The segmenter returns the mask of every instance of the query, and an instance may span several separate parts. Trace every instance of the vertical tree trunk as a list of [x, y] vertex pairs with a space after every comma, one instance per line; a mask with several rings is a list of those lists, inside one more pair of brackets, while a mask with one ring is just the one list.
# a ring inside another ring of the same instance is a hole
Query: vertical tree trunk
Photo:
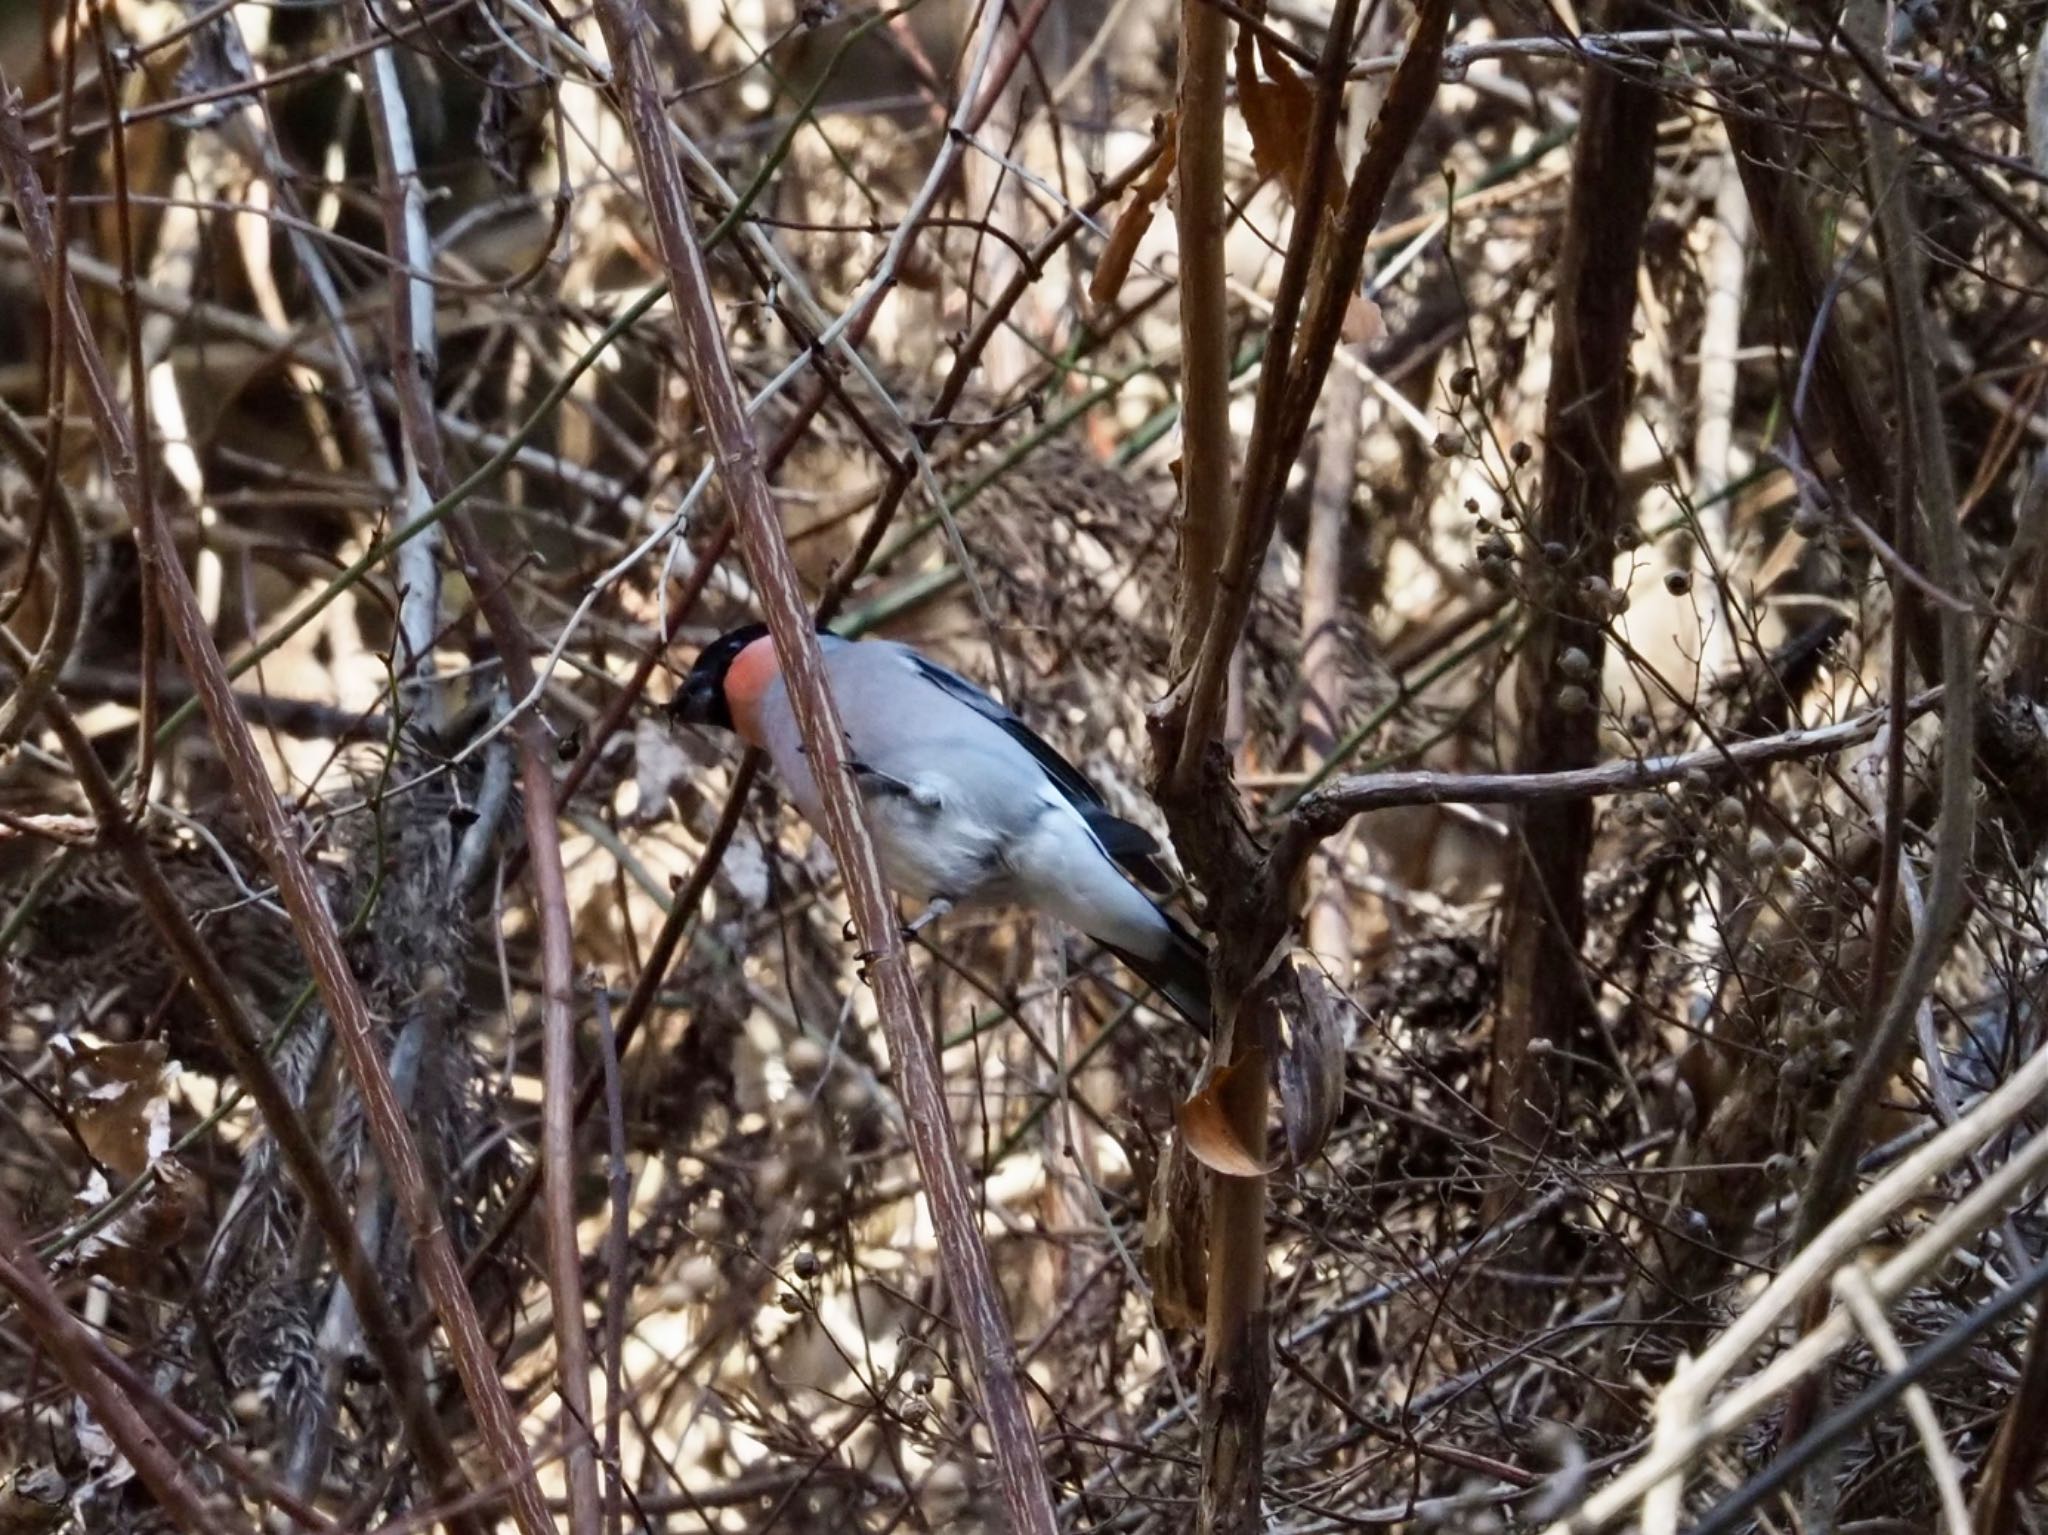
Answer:
[[[1515, 767], [1529, 773], [1591, 765], [1598, 751], [1600, 669], [1604, 651], [1605, 583], [1610, 577], [1620, 512], [1619, 447], [1632, 393], [1628, 369], [1639, 254], [1653, 186], [1658, 95], [1604, 67], [1589, 68], [1558, 280], [1540, 498], [1524, 544], [1530, 621], [1515, 680], [1522, 727]], [[1540, 1149], [1562, 1102], [1561, 1058], [1544, 1048], [1577, 1039], [1589, 1020], [1591, 992], [1579, 966], [1585, 923], [1583, 887], [1591, 843], [1591, 803], [1580, 799], [1531, 805], [1518, 818], [1517, 852], [1507, 882], [1502, 1003], [1494, 1035], [1489, 1107], [1494, 1118], [1523, 1149]], [[1604, 6], [1601, 27], [1644, 26], [1647, 9], [1631, 0]]]

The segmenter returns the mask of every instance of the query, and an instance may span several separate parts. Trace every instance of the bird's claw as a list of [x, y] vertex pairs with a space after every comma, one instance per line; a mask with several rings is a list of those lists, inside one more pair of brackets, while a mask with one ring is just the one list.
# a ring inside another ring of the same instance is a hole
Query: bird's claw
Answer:
[[952, 911], [954, 906], [953, 900], [944, 896], [934, 896], [914, 919], [902, 928], [902, 934], [906, 943], [912, 940], [925, 928], [941, 919]]

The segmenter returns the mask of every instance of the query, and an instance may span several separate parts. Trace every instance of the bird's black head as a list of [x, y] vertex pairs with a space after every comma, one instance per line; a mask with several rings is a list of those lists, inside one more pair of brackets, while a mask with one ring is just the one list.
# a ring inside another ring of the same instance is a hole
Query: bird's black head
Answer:
[[685, 724], [734, 729], [734, 722], [725, 688], [727, 674], [734, 660], [747, 646], [768, 633], [766, 624], [751, 623], [730, 631], [704, 647], [670, 706], [673, 717]]

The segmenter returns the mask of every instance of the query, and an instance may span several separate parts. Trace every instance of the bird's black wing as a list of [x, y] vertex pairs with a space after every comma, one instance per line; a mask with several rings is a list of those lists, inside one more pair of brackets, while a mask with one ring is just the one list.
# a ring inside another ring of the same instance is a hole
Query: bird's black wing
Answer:
[[1014, 714], [963, 677], [906, 648], [905, 655], [916, 670], [925, 679], [1006, 732], [1031, 754], [1058, 786], [1064, 796], [1081, 811], [1104, 806], [1102, 795], [1069, 761]]
[[902, 652], [921, 677], [1000, 728], [1028, 752], [1087, 823], [1106, 853], [1140, 883], [1155, 890], [1168, 889], [1171, 882], [1157, 859], [1158, 843], [1146, 829], [1112, 814], [1096, 787], [1051, 745], [1008, 709], [963, 677], [907, 648]]

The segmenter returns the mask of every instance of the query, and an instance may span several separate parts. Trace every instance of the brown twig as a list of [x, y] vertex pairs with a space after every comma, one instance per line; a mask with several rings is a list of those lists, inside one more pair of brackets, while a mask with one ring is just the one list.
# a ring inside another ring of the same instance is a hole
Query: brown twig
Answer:
[[[1339, 778], [1300, 801], [1283, 846], [1304, 845], [1328, 834], [1356, 815], [1402, 806], [1441, 804], [1529, 804], [1636, 792], [1687, 779], [1691, 775], [1827, 755], [1874, 739], [1890, 720], [1890, 710], [1877, 709], [1836, 724], [1719, 745], [1670, 756], [1620, 760], [1581, 769], [1530, 773], [1464, 774], [1415, 771], [1354, 775]], [[1940, 704], [1943, 692], [1933, 688], [1911, 698], [1903, 716], [1908, 722]]]
[[[1864, 367], [1851, 340], [1832, 312], [1832, 295], [1795, 151], [1765, 111], [1760, 88], [1744, 85], [1733, 98], [1740, 109], [1724, 112], [1726, 131], [1788, 334], [1806, 339], [1814, 403], [1841, 470], [1837, 484], [1852, 497], [1866, 519], [1900, 547], [1903, 510], [1895, 507], [1885, 485], [1885, 455], [1868, 449], [1888, 438]], [[1924, 604], [1915, 598], [1901, 610], [1916, 659], [1928, 679], [1939, 675], [1938, 644]], [[1794, 438], [1807, 458], [1801, 421], [1794, 417]]]
[[1055, 1528], [1043, 1464], [1017, 1370], [1014, 1339], [980, 1232], [979, 1218], [956, 1144], [938, 1063], [925, 1029], [906, 952], [846, 767], [844, 741], [807, 606], [799, 588], [722, 332], [648, 48], [651, 25], [643, 0], [603, 0], [597, 11], [615, 69], [615, 86], [640, 158], [647, 201], [668, 273], [690, 378], [737, 521], [742, 551], [765, 610], [824, 805], [826, 835], [842, 870], [904, 1099], [912, 1145], [932, 1206], [942, 1265], [980, 1385], [1006, 1504], [1018, 1535], [1053, 1535]]
[[[528, 857], [540, 937], [542, 1062], [542, 1157], [548, 1283], [558, 1359], [557, 1387], [567, 1419], [563, 1434], [574, 1535], [600, 1535], [602, 1524], [589, 1379], [590, 1367], [575, 1209], [575, 1046], [573, 937], [547, 729], [536, 710], [525, 710], [512, 725], [523, 793]], [[437, 500], [451, 489], [425, 372], [434, 356], [431, 289], [396, 268], [391, 275], [392, 369], [409, 469]], [[388, 245], [414, 270], [428, 261], [423, 196], [404, 107], [397, 88], [393, 49], [366, 52], [362, 71]], [[508, 691], [517, 700], [536, 693], [531, 640], [504, 579], [464, 510], [448, 518], [449, 536], [495, 644]], [[363, 43], [385, 28], [367, 0], [355, 0], [347, 12], [355, 40]]]
[[606, 1105], [607, 1159], [606, 1170], [611, 1207], [605, 1245], [606, 1273], [604, 1356], [606, 1372], [606, 1415], [601, 1453], [606, 1471], [604, 1529], [607, 1535], [620, 1535], [625, 1474], [620, 1457], [620, 1438], [624, 1401], [624, 1358], [628, 1246], [632, 1179], [627, 1157], [625, 1107], [619, 1072], [619, 1044], [613, 1024], [610, 1002], [601, 978], [592, 991], [598, 1027], [601, 1078]]
[[[272, 92], [331, 71], [336, 66], [386, 43], [381, 39], [330, 50], [317, 57], [263, 75], [128, 109], [117, 108], [120, 123], [130, 127], [158, 119], [189, 115], [202, 107], [245, 96]], [[89, 137], [109, 130], [114, 120], [105, 117], [74, 125], [61, 119], [57, 133], [28, 143], [29, 152], [38, 156], [54, 152], [73, 153]], [[394, 44], [423, 35], [472, 5], [472, 0], [452, 0], [449, 4], [424, 12], [382, 34]], [[46, 101], [23, 113], [24, 123], [47, 108]]]
[[[1795, 1250], [1815, 1241], [1852, 1194], [1865, 1124], [1892, 1073], [1921, 1003], [1947, 959], [1965, 910], [1976, 802], [1974, 714], [1976, 635], [1968, 601], [1975, 593], [1956, 513], [1958, 501], [1924, 299], [1919, 226], [1909, 206], [1908, 164], [1897, 129], [1873, 115], [1862, 120], [1895, 363], [1906, 417], [1905, 441], [1900, 445], [1901, 481], [1918, 502], [1917, 540], [1936, 586], [1966, 599], [1965, 606], [1938, 605], [1935, 611], [1944, 691], [1939, 802], [1925, 910], [1900, 973], [1860, 1039], [1853, 1067], [1828, 1118], [1801, 1196], [1793, 1236]], [[1869, 65], [1855, 33], [1883, 39], [1883, 7], [1865, 3], [1851, 9], [1842, 38]], [[1787, 1440], [1797, 1437], [1827, 1386], [1820, 1380], [1804, 1388], [1788, 1412]], [[1887, 842], [1903, 833], [1895, 817], [1886, 823]], [[1823, 1477], [1812, 1484], [1825, 1496], [1833, 1496]], [[1898, 511], [1903, 524], [1908, 504], [1902, 494]], [[1820, 1320], [1809, 1307], [1808, 1326]]]
[[[1314, 775], [1337, 749], [1350, 698], [1342, 662], [1346, 557], [1352, 546], [1352, 519], [1367, 382], [1360, 370], [1342, 366], [1329, 380], [1302, 558], [1301, 607], [1301, 748], [1303, 769]], [[1342, 984], [1351, 976], [1353, 960], [1350, 901], [1342, 849], [1327, 850], [1311, 879], [1305, 925], [1306, 946], [1319, 964]], [[1344, 130], [1346, 159], [1354, 164], [1363, 151], [1365, 134], [1383, 98], [1374, 83], [1358, 89]], [[1391, 40], [1399, 23], [1390, 7], [1379, 7], [1367, 18], [1364, 48]]]
[[[76, 513], [68, 493], [48, 472], [50, 466], [34, 436], [5, 402], [0, 400], [0, 452], [13, 459], [27, 481], [46, 487], [41, 502], [42, 554], [47, 563], [52, 594], [44, 634], [32, 660], [6, 699], [0, 701], [0, 753], [12, 745], [31, 724], [76, 646], [83, 612], [83, 546]], [[37, 576], [34, 562], [24, 566], [21, 591], [26, 592]]]
[[2000, 1423], [1998, 1433], [1980, 1471], [1978, 1488], [1972, 1504], [1972, 1523], [1979, 1535], [2014, 1535], [2021, 1525], [2025, 1492], [2035, 1485], [2035, 1475], [2048, 1444], [2040, 1429], [2048, 1415], [2048, 1307], [2038, 1307], [2029, 1333], [2017, 1386]]
[[[186, 915], [144, 835], [127, 815], [119, 792], [75, 719], [59, 700], [48, 699], [43, 711], [97, 819], [102, 843], [112, 849], [145, 912], [207, 1010], [220, 1045], [241, 1084], [251, 1097], [325, 1240], [350, 1298], [356, 1303], [366, 1339], [397, 1395], [403, 1421], [424, 1467], [449, 1491], [460, 1487], [457, 1462], [429, 1406], [424, 1385], [400, 1325], [306, 1123], [272, 1067], [261, 1040], [214, 953]], [[29, 659], [9, 632], [0, 629], [0, 650], [18, 670]]]
[[[1233, 541], [1233, 453], [1227, 412], [1231, 362], [1227, 321], [1223, 121], [1229, 58], [1227, 20], [1204, 0], [1182, 0], [1174, 209], [1180, 267], [1179, 318], [1182, 345], [1180, 547], [1172, 657], [1176, 675], [1191, 676], [1226, 597], [1223, 560]], [[1265, 1300], [1265, 1178], [1211, 1176], [1208, 1192], [1209, 1255], [1201, 1381], [1202, 1468], [1197, 1520], [1204, 1535], [1258, 1528], [1270, 1363]], [[1154, 768], [1168, 812], [1193, 800], [1185, 757], [1190, 739], [1206, 749], [1210, 736], [1192, 737], [1187, 708], [1177, 695], [1154, 709]], [[1253, 1035], [1237, 1025], [1242, 988], [1215, 981], [1212, 1057], [1219, 1066], [1236, 1064]], [[1230, 1128], [1245, 1147], [1263, 1147], [1266, 1098], [1264, 1071], [1239, 1072], [1243, 1088], [1230, 1099]], [[1227, 879], [1228, 859], [1204, 855], [1193, 866], [1205, 882]], [[1187, 858], [1189, 841], [1175, 824], [1175, 840]], [[1326, 92], [1318, 96], [1318, 115], [1327, 111]]]
[[128, 1360], [116, 1353], [93, 1332], [84, 1329], [78, 1339], [98, 1368], [168, 1430], [255, 1494], [273, 1503], [300, 1527], [313, 1531], [336, 1531], [340, 1526], [284, 1483], [222, 1439], [217, 1429], [201, 1423], [155, 1388]]
[[73, 1391], [90, 1406], [94, 1418], [112, 1440], [167, 1516], [189, 1535], [252, 1535], [252, 1528], [237, 1509], [206, 1501], [183, 1472], [132, 1401], [94, 1364], [84, 1328], [63, 1305], [19, 1229], [4, 1201], [0, 1201], [0, 1284], [14, 1300]]
[[[1281, 298], [1276, 300], [1269, 354], [1261, 375], [1259, 403], [1225, 541], [1202, 555], [1210, 564], [1181, 600], [1195, 602], [1200, 649], [1175, 654], [1184, 679], [1159, 728], [1169, 756], [1168, 797], [1186, 795], [1194, 785], [1202, 755], [1219, 730], [1229, 661], [1242, 632], [1257, 583], [1252, 577], [1270, 544], [1282, 486], [1316, 411], [1349, 305], [1355, 296], [1366, 249], [1406, 155], [1435, 98], [1450, 14], [1449, 0], [1423, 0], [1404, 56], [1370, 131], [1337, 219], [1320, 242], [1291, 241]], [[1316, 123], [1310, 128], [1312, 164], [1325, 164], [1335, 117], [1322, 115], [1330, 83], [1326, 56]], [[1313, 170], [1317, 190], [1305, 193], [1296, 223], [1320, 224], [1322, 171]], [[1289, 273], [1301, 308], [1298, 328], [1288, 317]], [[1191, 231], [1182, 229], [1183, 284]], [[1218, 583], [1211, 608], [1201, 602], [1208, 583]], [[1197, 423], [1183, 412], [1191, 451]], [[1190, 495], [1188, 510], [1207, 516]]]
[[[926, 415], [913, 429], [928, 448], [963, 395], [984, 352], [1054, 254], [1090, 224], [1092, 217], [1120, 197], [1156, 160], [1163, 148], [1155, 142], [1049, 230], [1022, 258], [1006, 286], [984, 310], [978, 323], [958, 350], [950, 370]], [[821, 620], [834, 616], [878, 549], [915, 475], [914, 463], [905, 455], [896, 457], [859, 543], [833, 576], [817, 609]], [[772, 449], [768, 457], [770, 471], [778, 460]]]
[[1182, 349], [1180, 555], [1173, 665], [1179, 673], [1192, 666], [1216, 605], [1222, 555], [1230, 535], [1232, 467], [1227, 396], [1231, 374], [1226, 296], [1223, 118], [1228, 81], [1228, 27], [1225, 18], [1204, 0], [1181, 0], [1182, 31], [1177, 92], [1174, 209], [1179, 251], [1179, 300]]
[[[526, 1535], [543, 1535], [548, 1528], [544, 1505], [514, 1417], [414, 1140], [376, 1042], [376, 1030], [333, 921], [247, 727], [236, 711], [227, 672], [203, 618], [168, 523], [150, 517], [152, 504], [138, 486], [138, 462], [127, 424], [74, 285], [52, 286], [58, 244], [21, 125], [19, 95], [0, 83], [0, 171], [9, 182], [38, 280], [44, 283], [59, 333], [77, 372], [117, 491], [137, 530], [149, 579], [159, 587], [166, 622], [194, 683], [237, 795], [255, 828], [257, 842], [289, 913], [340, 1042], [372, 1133], [412, 1234], [423, 1277], [448, 1334], [454, 1362], [499, 1470], [506, 1477]], [[354, 1293], [369, 1271], [366, 1258], [350, 1289], [365, 1320], [385, 1305], [372, 1278], [363, 1293]], [[346, 1216], [325, 1234], [338, 1255], [355, 1247]], [[240, 1016], [227, 991], [219, 1004], [226, 1019]], [[401, 1381], [412, 1368], [394, 1360]]]
[[[1297, 207], [1273, 312], [1245, 467], [1233, 499], [1225, 399], [1230, 369], [1225, 331], [1220, 144], [1225, 49], [1222, 17], [1200, 0], [1186, 0], [1181, 61], [1176, 216], [1179, 237], [1183, 354], [1181, 559], [1174, 631], [1175, 689], [1151, 719], [1156, 782], [1177, 847], [1208, 895], [1219, 942], [1214, 963], [1215, 1065], [1234, 1069], [1226, 1110], [1241, 1145], [1262, 1147], [1267, 1094], [1264, 1070], [1250, 1062], [1261, 1035], [1244, 1008], [1255, 977], [1288, 926], [1291, 893], [1244, 828], [1218, 739], [1229, 663], [1238, 646], [1274, 525], [1280, 487], [1309, 425], [1384, 199], [1437, 90], [1436, 65], [1448, 26], [1449, 4], [1434, 0], [1422, 7], [1404, 65], [1390, 87], [1332, 229], [1326, 192], [1336, 159], [1335, 133], [1356, 6], [1339, 3], [1319, 61]], [[1203, 1375], [1203, 1485], [1198, 1514], [1203, 1531], [1251, 1532], [1260, 1524], [1264, 1422], [1271, 1366], [1266, 1336], [1265, 1179], [1215, 1176], [1211, 1185], [1209, 1270]]]
[[[689, 879], [676, 896], [643, 962], [634, 986], [617, 1018], [615, 1047], [622, 1059], [657, 1000], [684, 936], [694, 920], [726, 850], [737, 831], [760, 766], [760, 753], [750, 751], [741, 759], [719, 819]], [[466, 1273], [473, 1276], [484, 1268], [516, 1228], [539, 1191], [541, 1172], [530, 1167], [507, 1199], [494, 1227], [472, 1255]], [[604, 1082], [600, 1068], [587, 1072], [577, 1092], [575, 1116], [579, 1124], [596, 1103]]]

